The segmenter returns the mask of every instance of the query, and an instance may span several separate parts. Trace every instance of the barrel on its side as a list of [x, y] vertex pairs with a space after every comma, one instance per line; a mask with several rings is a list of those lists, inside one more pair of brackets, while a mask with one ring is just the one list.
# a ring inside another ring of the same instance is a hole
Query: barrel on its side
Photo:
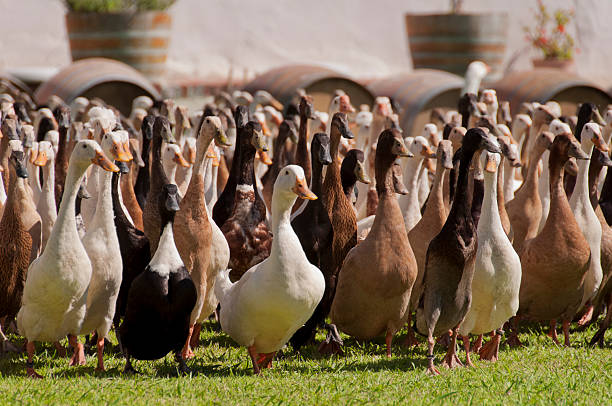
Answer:
[[63, 69], [43, 84], [36, 90], [35, 99], [38, 104], [45, 104], [51, 95], [56, 95], [69, 103], [77, 97], [82, 96], [89, 98], [98, 97], [117, 108], [125, 115], [129, 115], [132, 101], [137, 96], [146, 95], [154, 99], [161, 99], [160, 94], [148, 79], [139, 72], [127, 65], [117, 61], [101, 58], [91, 58], [76, 62]]
[[456, 109], [464, 81], [461, 77], [443, 71], [426, 69], [421, 69], [373, 81], [367, 86], [375, 96], [386, 96], [392, 98], [400, 108], [399, 116], [400, 124], [405, 136], [417, 136], [425, 124], [429, 122], [430, 115], [432, 108], [439, 108]]
[[148, 11], [146, 12], [98, 13], [84, 13], [70, 12], [66, 14], [66, 22], [72, 57], [74, 61], [86, 58], [99, 57], [115, 59], [130, 65], [151, 78], [159, 77], [164, 73], [170, 35], [171, 17], [168, 13], [161, 11]]
[[342, 89], [350, 96], [352, 104], [357, 107], [362, 104], [373, 105], [374, 97], [368, 89], [348, 77], [330, 69], [318, 66], [302, 65], [292, 65], [272, 69], [258, 76], [244, 87], [245, 91], [253, 92], [260, 90], [266, 90], [285, 105], [292, 101], [298, 88], [302, 88], [313, 97], [314, 108], [321, 111], [327, 111], [335, 90]]
[[528, 71], [510, 73], [489, 87], [496, 89], [499, 100], [509, 100], [512, 112], [518, 112], [522, 103], [535, 101], [544, 103], [550, 100], [554, 100], [560, 103], [563, 114], [574, 115], [578, 104], [588, 101], [594, 103], [602, 110], [612, 102], [612, 97], [601, 88], [588, 80], [563, 70], [541, 68]]
[[488, 64], [492, 69], [492, 76], [500, 72], [505, 53], [508, 22], [508, 16], [504, 13], [493, 13], [489, 14], [405, 14], [409, 45], [413, 63], [415, 69], [425, 68], [438, 69], [461, 75], [465, 73], [469, 63], [475, 60], [480, 60]]

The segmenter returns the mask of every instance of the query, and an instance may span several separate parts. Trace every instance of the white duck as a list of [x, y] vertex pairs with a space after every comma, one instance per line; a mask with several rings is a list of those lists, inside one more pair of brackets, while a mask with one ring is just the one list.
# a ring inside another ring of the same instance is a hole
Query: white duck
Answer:
[[293, 334], [309, 319], [324, 294], [325, 284], [321, 271], [309, 262], [290, 223], [291, 210], [297, 197], [314, 200], [316, 196], [307, 188], [303, 169], [295, 165], [289, 165], [282, 169], [275, 182], [272, 201], [272, 231], [274, 235], [270, 256], [262, 262], [248, 270], [237, 283], [232, 284], [229, 279], [229, 271], [220, 272], [215, 291], [221, 302], [220, 322], [223, 330], [241, 345], [246, 346], [252, 361], [254, 372], [259, 375], [260, 367], [269, 367], [276, 351], [282, 348]]
[[[601, 262], [601, 250], [602, 230], [601, 225], [590, 201], [588, 180], [589, 160], [576, 160], [579, 168], [574, 191], [570, 198], [569, 203], [577, 223], [586, 239], [589, 245], [591, 252], [591, 259], [584, 283], [584, 293], [580, 308], [596, 295], [602, 281], [603, 276]], [[583, 128], [580, 136], [582, 149], [590, 158], [594, 146], [602, 152], [607, 153], [609, 149], [602, 137], [599, 125], [590, 121]]]
[[190, 165], [186, 167], [181, 166], [182, 170], [178, 171], [177, 179], [179, 183], [178, 186], [180, 195], [184, 196], [190, 181], [193, 174], [194, 165], [196, 157], [196, 137], [189, 135], [184, 135], [182, 138], [183, 145], [182, 148], [182, 152], [183, 156]]
[[57, 155], [59, 144], [59, 132], [55, 130], [50, 130], [45, 134], [44, 139], [46, 141], [50, 142], [53, 148], [55, 154]]
[[[608, 108], [605, 112], [603, 118], [605, 122], [605, 125], [602, 130], [602, 136], [606, 144], [610, 145], [609, 144], [612, 137], [612, 108]], [[600, 195], [603, 187], [605, 178], [607, 174], [608, 167], [604, 166], [601, 171], [599, 176], [598, 185], [598, 196]]]
[[[424, 162], [419, 171], [418, 192], [419, 206], [423, 207], [429, 195], [430, 189], [429, 172], [435, 173], [435, 166], [432, 161], [429, 160]], [[432, 123], [427, 123], [424, 127], [422, 135], [429, 143], [430, 147], [434, 150], [436, 150], [439, 143], [442, 138], [439, 134], [437, 126]]]
[[521, 276], [521, 264], [520, 259], [503, 229], [497, 203], [497, 172], [501, 159], [499, 154], [484, 151], [481, 158], [484, 168], [484, 198], [477, 230], [478, 247], [476, 254], [472, 284], [472, 303], [459, 329], [459, 333], [464, 337], [464, 343], [466, 347], [467, 363], [471, 365], [469, 354], [469, 341], [468, 334], [483, 334], [495, 330], [495, 335], [489, 343], [481, 348], [480, 355], [481, 359], [496, 361], [498, 357], [498, 351], [502, 333], [501, 328], [505, 322], [516, 314], [519, 304], [519, 295]]
[[527, 152], [526, 145], [526, 141], [528, 137], [528, 134], [532, 125], [532, 120], [529, 115], [525, 114], [517, 114], [514, 119], [512, 123], [511, 133], [512, 133], [514, 139], [518, 144], [518, 149], [521, 154], [521, 165], [526, 166], [528, 161], [526, 156]]
[[416, 136], [408, 148], [415, 158], [406, 161], [404, 164], [403, 178], [409, 193], [399, 197], [399, 202], [404, 218], [407, 233], [411, 230], [421, 218], [421, 205], [419, 199], [419, 182], [421, 174], [420, 170], [423, 164], [424, 159], [435, 157], [435, 153], [432, 151], [426, 138], [420, 136]]
[[[113, 173], [105, 170], [100, 176], [100, 189], [98, 195], [96, 210], [85, 235], [82, 239], [82, 243], [91, 263], [92, 272], [87, 295], [86, 311], [81, 330], [81, 334], [97, 333], [97, 349], [98, 363], [97, 370], [105, 371], [103, 359], [104, 340], [110, 330], [115, 312], [115, 305], [121, 284], [123, 268], [119, 243], [115, 226], [111, 190]], [[107, 133], [103, 136], [101, 146], [106, 156], [121, 162], [127, 162], [129, 156], [124, 150], [123, 144], [121, 149], [117, 150], [113, 147], [121, 142], [121, 135], [119, 131]]]
[[50, 142], [46, 141], [42, 141], [37, 144], [37, 152], [33, 164], [35, 168], [33, 172], [37, 174], [33, 177], [37, 180], [38, 167], [42, 167], [43, 171], [43, 186], [36, 207], [42, 222], [42, 237], [41, 250], [45, 247], [54, 225], [57, 218], [57, 210], [55, 198], [55, 152]]
[[86, 308], [87, 289], [91, 278], [91, 263], [78, 235], [75, 216], [75, 201], [81, 182], [88, 167], [93, 163], [111, 171], [118, 171], [117, 167], [108, 160], [97, 143], [91, 140], [83, 140], [76, 145], [71, 156], [63, 197], [61, 202], [57, 220], [42, 255], [30, 265], [25, 284], [21, 308], [17, 317], [17, 322], [20, 332], [26, 337], [28, 354], [27, 375], [40, 378], [33, 368], [33, 357], [35, 349], [35, 341], [57, 341], [70, 334], [70, 343], [75, 351], [70, 364], [81, 364], [85, 362], [83, 347], [76, 337], [80, 332]]

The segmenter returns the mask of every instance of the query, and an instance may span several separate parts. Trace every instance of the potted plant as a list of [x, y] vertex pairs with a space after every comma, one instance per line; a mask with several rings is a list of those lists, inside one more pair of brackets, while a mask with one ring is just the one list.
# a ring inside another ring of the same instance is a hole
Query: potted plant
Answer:
[[409, 45], [414, 68], [430, 68], [448, 71], [460, 75], [464, 75], [468, 64], [475, 60], [481, 60], [490, 66], [492, 70], [490, 75], [495, 76], [499, 73], [505, 55], [508, 20], [507, 13], [490, 13], [474, 14], [461, 12], [463, 0], [450, 0], [450, 13], [436, 14], [406, 14], [405, 18]]
[[573, 11], [570, 10], [558, 9], [551, 14], [544, 4], [542, 0], [538, 0], [535, 15], [535, 21], [536, 23], [534, 27], [526, 26], [523, 27], [527, 35], [527, 39], [535, 49], [539, 50], [542, 54], [542, 58], [532, 60], [534, 67], [544, 67], [561, 69], [569, 71], [573, 70], [573, 65], [574, 42], [573, 37], [567, 32], [567, 27], [573, 16]]
[[164, 73], [171, 27], [171, 16], [165, 11], [176, 0], [64, 0], [68, 10], [66, 17], [66, 22], [72, 58], [74, 60], [95, 57], [101, 57], [115, 59], [132, 66], [151, 78], [159, 78]]

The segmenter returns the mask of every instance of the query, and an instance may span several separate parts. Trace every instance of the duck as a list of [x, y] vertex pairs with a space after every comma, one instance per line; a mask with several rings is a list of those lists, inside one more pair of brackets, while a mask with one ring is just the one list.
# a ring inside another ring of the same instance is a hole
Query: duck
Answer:
[[513, 246], [518, 253], [522, 252], [523, 243], [527, 240], [533, 239], [538, 233], [542, 209], [540, 195], [538, 191], [539, 179], [539, 163], [544, 152], [548, 150], [554, 139], [554, 134], [548, 131], [540, 132], [535, 141], [529, 160], [529, 168], [522, 185], [515, 193], [515, 197], [506, 204], [506, 208], [513, 232]]
[[[341, 182], [344, 193], [349, 201], [355, 206], [357, 197], [356, 194], [356, 184], [359, 182], [367, 185], [370, 184], [370, 180], [366, 174], [364, 162], [365, 156], [364, 152], [358, 149], [350, 149], [345, 156], [341, 164]], [[354, 208], [354, 209], [357, 216], [356, 208]]]
[[468, 94], [466, 93], [478, 94], [481, 82], [490, 71], [490, 67], [485, 63], [477, 60], [478, 61], [472, 61], [468, 66], [466, 71], [464, 84], [461, 90], [461, 95]]
[[[3, 117], [0, 129], [0, 131], [4, 136], [0, 139], [0, 164], [3, 168], [7, 169], [10, 156], [12, 151], [10, 147], [10, 142], [13, 141], [20, 141], [20, 140], [17, 128], [18, 123], [15, 117]], [[10, 172], [9, 170], [4, 170], [1, 174], [5, 190], [8, 190]]]
[[248, 121], [248, 109], [244, 106], [237, 106], [235, 116], [235, 122], [237, 130], [236, 143], [234, 148], [232, 161], [229, 175], [227, 181], [212, 210], [213, 220], [221, 228], [230, 216], [234, 205], [236, 190], [241, 173], [241, 162], [240, 164], [242, 137], [248, 137], [248, 135], [243, 135], [245, 127]]
[[182, 154], [181, 149], [178, 144], [172, 143], [168, 143], [163, 146], [162, 151], [162, 161], [165, 173], [168, 178], [168, 182], [173, 184], [177, 184], [176, 178], [177, 168], [180, 166], [187, 169], [190, 165], [185, 159]]
[[182, 352], [182, 357], [186, 359], [194, 356], [190, 346], [191, 337], [194, 327], [200, 316], [204, 303], [208, 280], [213, 279], [215, 275], [211, 277], [206, 273], [209, 268], [212, 232], [209, 220], [204, 191], [204, 162], [209, 147], [214, 138], [219, 145], [224, 146], [228, 144], [220, 119], [215, 116], [208, 116], [203, 119], [197, 139], [197, 152], [194, 161], [194, 172], [186, 192], [180, 204], [180, 209], [175, 216], [174, 227], [174, 237], [183, 263], [190, 274], [197, 291], [197, 301], [191, 313], [189, 331]]
[[294, 145], [298, 140], [297, 132], [293, 120], [283, 120], [279, 126], [278, 136], [276, 137], [274, 145], [272, 163], [268, 170], [261, 179], [263, 186], [262, 194], [267, 208], [270, 209], [272, 197], [273, 187], [276, 177], [280, 171], [280, 169], [288, 164], [283, 158], [283, 156], [286, 150], [286, 141], [290, 140]]
[[401, 221], [403, 217], [395, 195], [392, 172], [393, 162], [399, 157], [408, 157], [413, 156], [406, 147], [398, 130], [384, 130], [378, 139], [376, 154], [376, 184], [379, 200], [373, 226], [366, 239], [349, 251], [342, 265], [330, 314], [331, 321], [342, 331], [359, 339], [371, 339], [381, 334], [386, 334], [386, 354], [390, 358], [393, 335], [402, 328], [408, 317], [411, 290], [417, 275], [417, 264], [409, 242], [407, 232]]
[[[555, 118], [552, 112], [544, 105], [537, 104], [533, 109], [532, 118], [532, 124], [525, 136], [522, 147], [526, 152], [521, 151], [521, 156], [529, 159], [533, 145], [539, 133], [548, 129], [548, 127]], [[544, 171], [546, 171], [547, 165], [544, 161], [548, 155], [545, 153], [543, 160]], [[547, 189], [548, 182], [546, 178], [545, 189]], [[525, 163], [529, 166], [529, 160]]]
[[164, 141], [168, 144], [175, 144], [175, 139], [171, 131], [170, 124], [167, 118], [157, 115], [154, 119], [152, 135], [152, 153], [151, 157], [152, 161], [150, 184], [149, 190], [146, 196], [145, 206], [143, 210], [143, 222], [144, 232], [149, 242], [152, 256], [157, 250], [157, 245], [161, 232], [161, 225], [158, 210], [158, 202], [162, 187], [169, 183], [169, 179], [165, 172], [162, 160], [162, 150]]
[[35, 341], [57, 341], [70, 334], [69, 341], [74, 350], [70, 365], [85, 364], [83, 346], [77, 339], [85, 315], [87, 292], [91, 276], [91, 263], [78, 235], [75, 216], [75, 199], [85, 173], [92, 163], [101, 166], [104, 170], [115, 171], [119, 170], [104, 154], [100, 146], [94, 140], [81, 140], [76, 146], [71, 156], [64, 192], [56, 221], [44, 251], [28, 268], [21, 307], [17, 316], [17, 323], [19, 330], [27, 339], [26, 349], [28, 353], [26, 372], [29, 377], [42, 378], [34, 369], [33, 360]]
[[[97, 352], [98, 364], [96, 370], [105, 371], [103, 356], [104, 342], [111, 328], [115, 312], [117, 298], [121, 285], [123, 271], [122, 266], [121, 251], [114, 221], [114, 217], [112, 197], [112, 172], [106, 171], [100, 174], [98, 197], [95, 213], [85, 234], [81, 240], [91, 264], [91, 276], [87, 292], [86, 311], [81, 328], [81, 334], [88, 334], [95, 331], [97, 338]], [[122, 131], [113, 131], [102, 136], [101, 147], [106, 156], [115, 160], [122, 166], [131, 158], [125, 150], [121, 141]], [[118, 150], [117, 145], [121, 146]]]
[[[229, 270], [223, 271], [218, 275], [215, 289], [216, 295], [221, 301], [220, 323], [224, 332], [240, 345], [247, 347], [253, 366], [254, 374], [260, 374], [262, 368], [270, 367], [275, 353], [283, 347], [294, 333], [309, 319], [323, 296], [325, 288], [325, 280], [320, 270], [310, 263], [290, 223], [290, 213], [297, 197], [313, 200], [317, 198], [309, 189], [305, 181], [305, 174], [302, 168], [296, 165], [289, 165], [281, 170], [275, 183], [272, 206], [272, 231], [275, 237], [268, 258], [251, 268], [235, 284], [230, 281]], [[268, 292], [263, 297], [260, 292]]]
[[145, 270], [133, 280], [128, 293], [125, 316], [120, 327], [120, 333], [126, 361], [124, 373], [135, 373], [131, 359], [152, 360], [163, 358], [168, 352], [173, 351], [181, 373], [188, 373], [189, 370], [181, 354], [190, 326], [190, 316], [197, 299], [197, 291], [188, 271], [182, 261], [174, 240], [173, 225], [175, 215], [179, 210], [180, 198], [176, 184], [164, 184], [158, 193], [149, 195], [148, 203], [156, 195], [161, 226], [161, 232], [156, 250]]
[[514, 249], [503, 227], [498, 207], [497, 192], [498, 172], [501, 162], [500, 154], [484, 152], [481, 157], [481, 162], [484, 169], [484, 197], [480, 220], [477, 227], [477, 249], [471, 288], [472, 294], [471, 305], [465, 317], [458, 330], [458, 334], [462, 336], [466, 352], [466, 362], [467, 366], [473, 366], [470, 357], [470, 343], [468, 334], [483, 334], [495, 330], [495, 334], [490, 342], [482, 347], [479, 352], [480, 358], [492, 361], [497, 361], [499, 354], [499, 347], [503, 333], [502, 326], [507, 320], [516, 315], [519, 305], [519, 293], [521, 277], [521, 264], [519, 256]]
[[50, 142], [46, 141], [42, 141], [38, 143], [36, 156], [33, 162], [37, 172], [40, 166], [43, 170], [43, 184], [40, 196], [37, 204], [36, 209], [40, 216], [42, 224], [42, 235], [41, 250], [45, 247], [54, 225], [57, 217], [57, 211], [55, 193], [55, 153]]
[[121, 205], [120, 194], [120, 176], [125, 176], [128, 168], [122, 165], [120, 168], [121, 173], [113, 173], [112, 184], [112, 193], [114, 221], [121, 254], [122, 268], [122, 272], [121, 283], [117, 297], [113, 322], [120, 349], [123, 350], [119, 328], [121, 320], [125, 315], [126, 308], [129, 289], [134, 279], [145, 270], [151, 259], [151, 254], [149, 241], [142, 230], [136, 228], [127, 217]]
[[532, 118], [527, 114], [522, 114], [522, 113], [515, 116], [512, 122], [511, 129], [511, 133], [516, 143], [517, 143], [520, 156], [522, 172], [523, 177], [525, 177], [528, 170], [528, 161], [526, 143], [530, 129], [532, 125]]
[[[326, 324], [325, 319], [329, 313], [333, 292], [331, 291], [333, 270], [331, 266], [333, 262], [330, 248], [333, 240], [333, 231], [332, 224], [325, 207], [320, 199], [307, 200], [292, 220], [291, 224], [297, 236], [309, 262], [321, 271], [325, 280], [325, 291], [322, 299], [317, 306], [311, 318], [291, 337], [290, 341], [293, 347], [298, 350], [314, 338], [318, 326], [323, 325], [330, 332], [338, 345], [342, 342], [333, 327]], [[311, 145], [311, 157], [312, 167], [311, 190], [315, 195], [320, 196], [322, 191], [323, 175], [323, 167], [332, 163], [329, 136], [323, 132], [314, 134]]]
[[144, 164], [137, 174], [134, 186], [134, 191], [136, 198], [141, 210], [144, 210], [147, 196], [149, 191], [151, 171], [150, 164], [150, 151], [151, 141], [153, 137], [153, 128], [155, 120], [155, 116], [151, 115], [144, 116], [141, 126], [142, 143], [141, 154], [141, 158]]
[[570, 156], [579, 159], [588, 159], [588, 155], [582, 149], [575, 137], [568, 131], [556, 136], [550, 148], [549, 166], [550, 178], [550, 193], [551, 199], [550, 210], [544, 228], [535, 238], [525, 242], [521, 255], [522, 276], [519, 301], [520, 305], [516, 317], [512, 319], [512, 328], [510, 343], [514, 345], [520, 345], [517, 335], [518, 317], [534, 320], [551, 320], [551, 335], [556, 341], [556, 319], [562, 319], [565, 339], [565, 344], [569, 346], [569, 324], [580, 306], [584, 293], [584, 280], [590, 264], [591, 250], [571, 210], [563, 185], [564, 166]]
[[[234, 159], [235, 163], [239, 159], [240, 169], [233, 206], [230, 217], [220, 227], [226, 238], [230, 249], [230, 257], [229, 266], [232, 270], [231, 277], [235, 280], [239, 279], [246, 271], [266, 258], [270, 252], [272, 241], [272, 237], [266, 221], [266, 210], [265, 203], [255, 189], [254, 160], [256, 151], [266, 149], [260, 124], [254, 121], [248, 121], [238, 136], [238, 141], [242, 144], [236, 149], [240, 154], [238, 159]], [[221, 202], [219, 198], [217, 205]]]
[[[408, 238], [416, 260], [418, 272], [412, 290], [410, 304], [410, 312], [415, 311], [423, 289], [423, 279], [427, 249], [432, 239], [441, 231], [447, 216], [447, 211], [444, 200], [443, 186], [446, 173], [453, 168], [452, 158], [453, 154], [453, 147], [450, 140], [441, 140], [438, 145], [436, 152], [436, 170], [430, 196], [426, 204], [424, 214], [417, 224], [408, 232]], [[407, 345], [414, 345], [418, 343], [415, 338], [412, 329], [408, 329]], [[407, 323], [410, 324], [410, 315]]]
[[425, 159], [434, 158], [435, 154], [430, 147], [429, 143], [425, 137], [417, 135], [409, 146], [410, 152], [414, 155], [414, 159], [409, 160], [405, 163], [403, 177], [407, 185], [408, 194], [399, 198], [399, 202], [404, 218], [405, 226], [408, 233], [421, 219], [421, 206], [419, 200], [419, 190], [420, 170]]
[[71, 126], [71, 111], [69, 107], [65, 105], [59, 105], [54, 111], [54, 116], [58, 124], [58, 146], [54, 161], [54, 193], [56, 208], [60, 203], [68, 168], [70, 153], [68, 150], [68, 133]]
[[[25, 154], [21, 151], [13, 151], [9, 160], [10, 168], [13, 173], [10, 178], [8, 197], [0, 222], [0, 278], [3, 288], [0, 295], [0, 319], [12, 319], [17, 315], [21, 302], [26, 274], [30, 261], [32, 246], [32, 237], [22, 218], [24, 212], [31, 209], [31, 202], [26, 181], [28, 175], [25, 165]], [[3, 353], [9, 350], [17, 352], [17, 348], [10, 343], [2, 331], [2, 327], [0, 322], [0, 351]]]
[[207, 208], [212, 208], [216, 202], [218, 196], [217, 189], [218, 170], [220, 162], [219, 161], [220, 149], [212, 144], [208, 149], [204, 163], [204, 183]]
[[134, 172], [140, 172], [139, 168], [144, 167], [144, 164], [140, 157], [140, 152], [138, 147], [134, 147], [139, 142], [132, 137], [129, 144], [131, 149], [131, 160], [125, 163], [127, 171], [120, 178], [120, 198], [122, 209], [126, 212], [126, 216], [135, 227], [140, 230], [143, 230], [142, 210], [138, 202], [134, 189]]
[[451, 342], [443, 363], [451, 368], [459, 364], [456, 349], [457, 331], [469, 308], [471, 300], [471, 288], [477, 245], [476, 230], [472, 216], [469, 199], [467, 195], [469, 170], [473, 156], [478, 152], [485, 149], [490, 152], [501, 153], [500, 145], [481, 128], [470, 128], [463, 138], [462, 148], [456, 153], [460, 162], [456, 190], [449, 214], [441, 231], [430, 243], [427, 251], [423, 281], [424, 288], [416, 315], [417, 329], [427, 334], [428, 348], [428, 372], [434, 374], [440, 373], [434, 366], [433, 348], [435, 343], [433, 337], [452, 330]]
[[[435, 169], [432, 164], [432, 159], [425, 159], [419, 170], [418, 189], [418, 197], [420, 209], [421, 207], [422, 209], [430, 193], [429, 173], [435, 173]], [[422, 136], [427, 140], [431, 148], [436, 149], [441, 138], [440, 138], [437, 127], [433, 122], [425, 125]]]
[[[591, 260], [584, 284], [584, 293], [581, 304], [581, 308], [588, 302], [595, 297], [602, 281], [603, 275], [601, 260], [602, 228], [590, 200], [589, 181], [588, 176], [590, 161], [586, 160], [578, 160], [577, 163], [579, 168], [573, 193], [568, 200], [576, 221], [589, 245], [591, 253]], [[606, 154], [609, 150], [608, 146], [604, 141], [598, 124], [590, 122], [583, 125], [580, 136], [580, 141], [583, 152], [589, 157], [593, 157], [593, 147]]]
[[177, 172], [177, 178], [180, 195], [184, 196], [190, 181], [193, 174], [193, 166], [195, 162], [196, 156], [196, 138], [193, 136], [184, 136], [183, 141], [182, 154], [186, 161], [189, 165], [187, 167], [179, 166]]

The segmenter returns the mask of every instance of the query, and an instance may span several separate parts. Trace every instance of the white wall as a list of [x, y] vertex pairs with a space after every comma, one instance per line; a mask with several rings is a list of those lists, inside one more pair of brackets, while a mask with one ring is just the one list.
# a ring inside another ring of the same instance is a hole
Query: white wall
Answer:
[[[241, 78], [245, 69], [252, 75], [278, 65], [290, 63], [310, 63], [325, 64], [358, 77], [382, 76], [411, 69], [403, 16], [404, 12], [438, 12], [447, 10], [448, 1], [444, 0], [242, 0], [179, 0], [170, 10], [174, 18], [168, 67], [177, 74], [214, 79], [225, 78], [231, 64], [236, 76]], [[60, 0], [0, 0], [0, 69], [28, 66], [62, 66], [69, 63], [69, 53], [63, 16], [64, 6]], [[547, 0], [550, 5], [576, 8], [577, 45], [580, 49], [577, 59], [577, 71], [608, 88], [612, 86], [612, 75], [607, 74], [612, 66], [612, 25], [608, 22], [612, 16], [612, 0]], [[526, 47], [522, 26], [530, 23], [536, 0], [465, 0], [465, 12], [505, 11], [510, 14], [509, 41], [505, 60]], [[528, 51], [521, 53], [513, 68], [518, 69], [530, 68], [530, 58], [536, 54]]]

